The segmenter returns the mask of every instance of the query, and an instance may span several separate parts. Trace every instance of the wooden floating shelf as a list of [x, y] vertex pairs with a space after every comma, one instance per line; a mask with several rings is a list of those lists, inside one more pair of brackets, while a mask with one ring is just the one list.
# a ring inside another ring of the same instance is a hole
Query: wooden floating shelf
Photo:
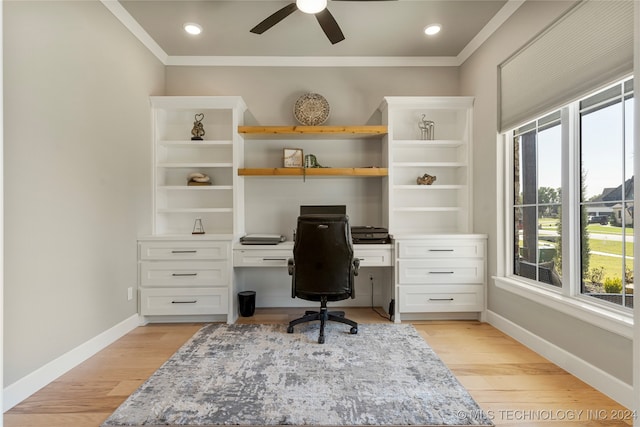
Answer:
[[298, 168], [244, 168], [238, 170], [238, 175], [243, 176], [326, 176], [324, 177], [333, 176], [369, 177], [382, 177], [388, 175], [388, 168]]
[[299, 136], [310, 135], [308, 136], [343, 137], [348, 136], [354, 138], [362, 138], [380, 136], [387, 134], [387, 126], [377, 125], [363, 125], [361, 126], [238, 126], [238, 133], [242, 134], [247, 138], [261, 139], [259, 138], [283, 136], [282, 137], [295, 135]]

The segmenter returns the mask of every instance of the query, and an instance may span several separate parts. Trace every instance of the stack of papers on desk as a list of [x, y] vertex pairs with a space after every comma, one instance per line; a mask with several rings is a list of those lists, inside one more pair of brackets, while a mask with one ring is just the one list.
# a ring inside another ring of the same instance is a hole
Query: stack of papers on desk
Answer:
[[274, 245], [285, 241], [286, 240], [285, 236], [280, 235], [268, 234], [249, 234], [240, 238], [240, 243], [244, 245]]

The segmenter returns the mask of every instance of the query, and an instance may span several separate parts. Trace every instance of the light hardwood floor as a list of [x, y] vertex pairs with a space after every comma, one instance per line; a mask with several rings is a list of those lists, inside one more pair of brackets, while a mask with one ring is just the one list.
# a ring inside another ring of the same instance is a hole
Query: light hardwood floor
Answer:
[[[498, 426], [617, 426], [632, 425], [632, 417], [628, 410], [489, 325], [473, 321], [417, 321], [412, 323], [424, 338]], [[97, 427], [143, 382], [188, 339], [200, 328], [202, 324], [152, 324], [136, 329], [13, 408], [4, 414], [4, 427]], [[258, 309], [253, 317], [241, 318], [238, 323], [285, 323], [301, 314], [302, 309]], [[360, 323], [389, 322], [369, 308], [347, 309], [347, 316]]]

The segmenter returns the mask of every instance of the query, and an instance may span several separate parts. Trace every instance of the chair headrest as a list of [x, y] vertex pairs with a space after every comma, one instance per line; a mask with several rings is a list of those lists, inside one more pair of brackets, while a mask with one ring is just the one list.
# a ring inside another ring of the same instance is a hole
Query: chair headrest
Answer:
[[323, 222], [321, 221], [336, 222], [340, 222], [344, 221], [348, 222], [348, 216], [345, 214], [307, 214], [298, 216], [298, 221]]

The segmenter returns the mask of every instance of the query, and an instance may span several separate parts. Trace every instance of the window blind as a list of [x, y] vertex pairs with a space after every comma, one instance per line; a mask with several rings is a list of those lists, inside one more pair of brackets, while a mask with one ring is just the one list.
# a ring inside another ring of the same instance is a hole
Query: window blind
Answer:
[[504, 132], [562, 106], [616, 79], [621, 78], [633, 71], [633, 36], [634, 32], [633, 13], [633, 0], [584, 0], [571, 9], [566, 14], [499, 66], [499, 130]]

